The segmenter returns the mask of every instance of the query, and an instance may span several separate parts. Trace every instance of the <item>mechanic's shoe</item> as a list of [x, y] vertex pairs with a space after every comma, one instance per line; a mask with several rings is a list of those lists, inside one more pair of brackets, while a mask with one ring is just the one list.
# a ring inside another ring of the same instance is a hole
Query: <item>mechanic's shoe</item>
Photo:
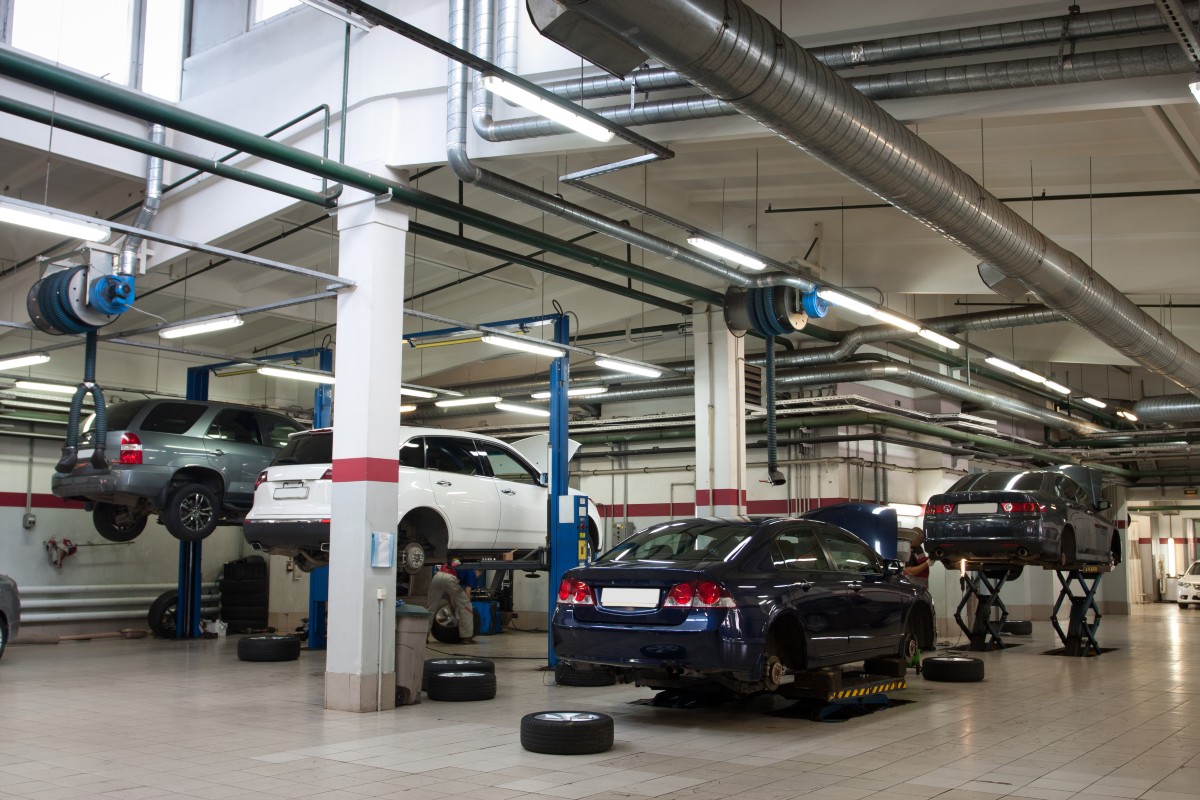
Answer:
[[474, 638], [466, 638], [460, 640], [459, 644], [467, 645], [471, 645], [478, 644]]

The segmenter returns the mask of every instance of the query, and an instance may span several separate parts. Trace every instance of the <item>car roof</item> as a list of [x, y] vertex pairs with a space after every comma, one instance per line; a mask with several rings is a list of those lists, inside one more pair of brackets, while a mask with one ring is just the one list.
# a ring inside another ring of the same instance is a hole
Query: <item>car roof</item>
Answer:
[[[496, 438], [482, 434], [460, 430], [401, 425], [401, 442], [420, 436], [451, 436], [471, 438], [511, 447], [508, 443]], [[330, 434], [335, 430], [331, 427], [325, 427], [316, 429], [301, 431], [290, 434], [288, 438], [316, 434]]]

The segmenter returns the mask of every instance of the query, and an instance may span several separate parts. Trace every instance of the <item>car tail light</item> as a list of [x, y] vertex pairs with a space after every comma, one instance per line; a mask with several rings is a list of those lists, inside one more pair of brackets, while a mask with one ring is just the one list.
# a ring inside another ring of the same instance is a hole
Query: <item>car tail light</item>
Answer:
[[949, 503], [928, 503], [925, 508], [925, 516], [949, 515], [953, 513], [955, 508], [955, 504]]
[[1046, 506], [1036, 502], [1005, 502], [1000, 504], [1001, 510], [1006, 513], [1044, 513], [1046, 510]]
[[735, 606], [732, 596], [721, 584], [710, 580], [700, 580], [691, 582], [679, 583], [670, 589], [664, 602], [664, 607], [730, 608]]
[[118, 463], [128, 465], [139, 465], [143, 464], [143, 446], [139, 438], [135, 433], [129, 432], [124, 432], [121, 437], [119, 449], [119, 458]]
[[323, 473], [320, 479], [323, 480], [332, 480], [333, 474], [331, 466]]
[[256, 479], [254, 488], [256, 490], [260, 487], [262, 483], [266, 482], [268, 478], [268, 474], [267, 470], [262, 470], [259, 474]]
[[591, 587], [581, 581], [563, 578], [558, 591], [558, 602], [569, 605], [595, 605], [595, 600]]

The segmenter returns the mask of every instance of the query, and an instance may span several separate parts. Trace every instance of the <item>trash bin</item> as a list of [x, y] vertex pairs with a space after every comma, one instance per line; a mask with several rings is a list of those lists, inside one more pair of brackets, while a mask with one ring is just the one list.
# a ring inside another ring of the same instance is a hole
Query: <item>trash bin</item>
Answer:
[[396, 706], [421, 703], [421, 684], [423, 675], [425, 646], [429, 625], [429, 611], [422, 606], [406, 604], [396, 606], [396, 649], [395, 664], [396, 686]]

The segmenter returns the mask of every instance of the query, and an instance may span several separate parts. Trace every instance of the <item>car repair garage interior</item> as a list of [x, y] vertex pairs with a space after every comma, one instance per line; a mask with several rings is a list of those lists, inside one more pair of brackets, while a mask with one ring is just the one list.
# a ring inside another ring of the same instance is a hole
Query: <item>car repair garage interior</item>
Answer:
[[790, 800], [794, 798], [1200, 798], [1200, 451], [1200, 4], [1183, 0], [968, 3], [752, 0], [0, 0], [0, 798], [284, 798]]

